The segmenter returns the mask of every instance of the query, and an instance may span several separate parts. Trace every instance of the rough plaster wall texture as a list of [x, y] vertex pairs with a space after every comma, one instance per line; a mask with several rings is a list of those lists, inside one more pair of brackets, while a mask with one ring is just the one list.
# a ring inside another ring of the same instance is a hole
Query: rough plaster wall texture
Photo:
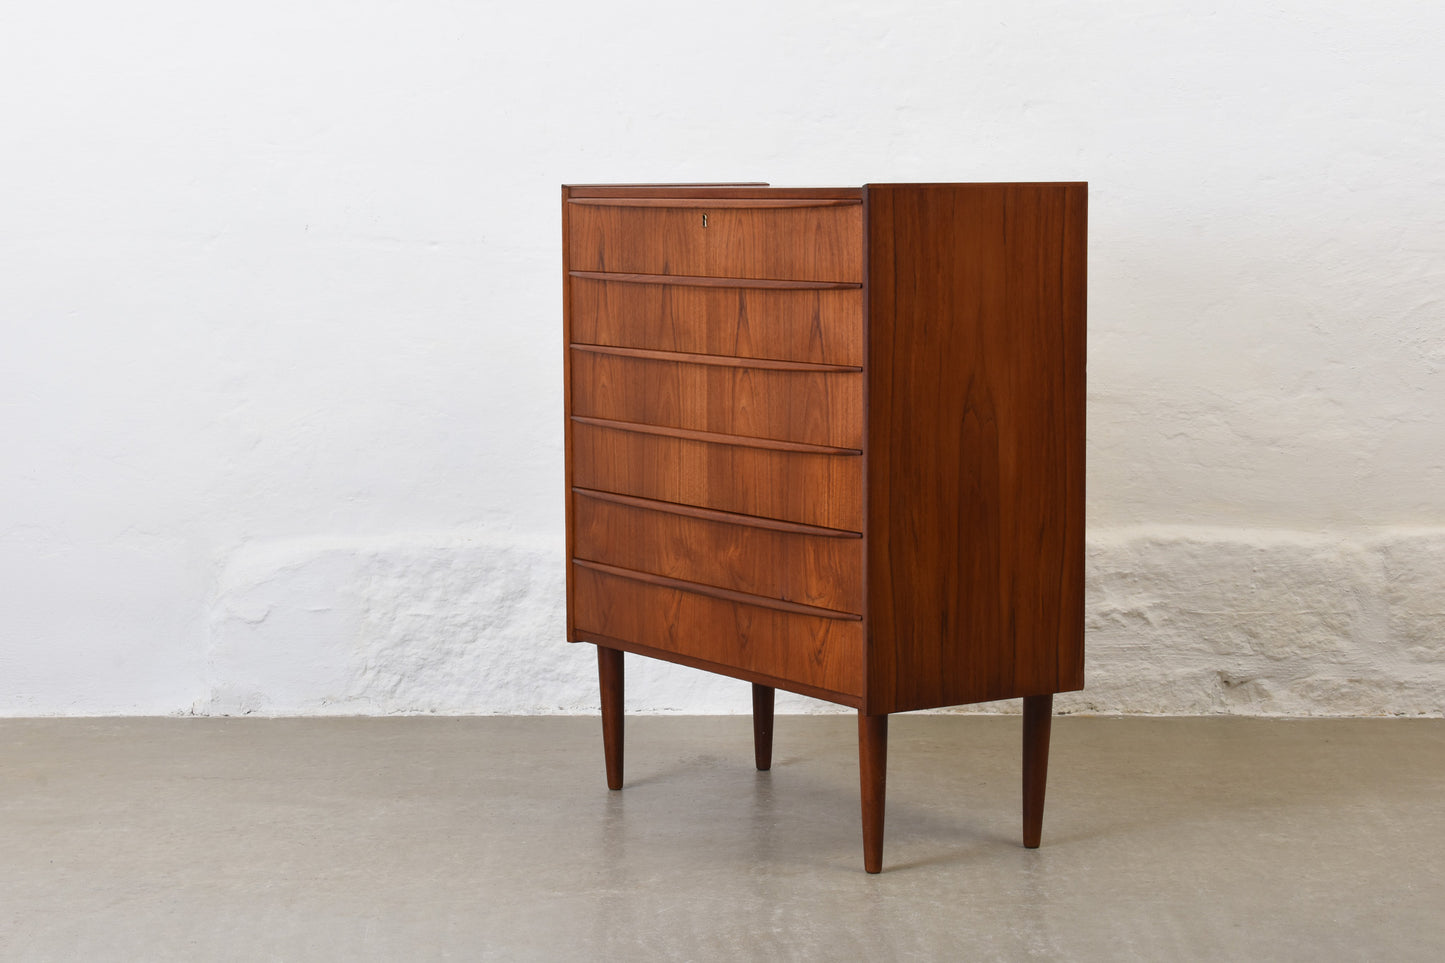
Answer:
[[[751, 178], [818, 185], [894, 180], [1086, 179], [1091, 181], [1089, 566], [1090, 689], [1068, 707], [1147, 712], [1438, 713], [1445, 574], [1445, 335], [1444, 112], [1438, 110], [1445, 8], [1426, 3], [742, 3], [717, 11], [667, 4], [254, 3], [232, 9], [143, 1], [8, 5], [0, 15], [0, 332], [0, 441], [0, 713], [583, 711], [594, 704], [590, 653], [560, 643], [561, 448], [557, 185], [561, 182]], [[631, 709], [744, 712], [746, 688], [633, 659]]]
[[[1057, 698], [1058, 711], [1278, 715], [1437, 714], [1445, 687], [1445, 645], [1438, 628], [1445, 614], [1445, 533], [1382, 532], [1363, 540], [1288, 532], [1192, 529], [1112, 530], [1088, 543], [1089, 688]], [[371, 542], [335, 539], [248, 546], [223, 573], [212, 622], [209, 676], [218, 682], [191, 710], [199, 713], [344, 714], [435, 712], [575, 713], [595, 710], [594, 649], [556, 643], [562, 630], [562, 575], [551, 540], [500, 546], [485, 539], [452, 537]], [[665, 712], [749, 712], [747, 684], [636, 657], [628, 657], [628, 709]], [[822, 702], [780, 694], [779, 707], [794, 712], [843, 711]], [[1013, 702], [970, 707], [969, 711], [1018, 711]]]

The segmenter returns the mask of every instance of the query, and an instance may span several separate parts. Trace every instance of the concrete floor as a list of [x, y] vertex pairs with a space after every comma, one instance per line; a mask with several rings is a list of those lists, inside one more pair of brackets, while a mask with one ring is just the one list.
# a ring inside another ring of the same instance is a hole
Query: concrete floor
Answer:
[[1439, 960], [1445, 948], [1445, 721], [1058, 718], [1042, 850], [1019, 847], [1017, 718], [895, 716], [892, 723], [884, 874], [862, 872], [853, 718], [778, 717], [774, 771], [753, 771], [748, 718], [629, 718], [627, 790], [605, 790], [598, 722], [576, 718], [210, 719], [0, 720], [0, 960], [1014, 960]]

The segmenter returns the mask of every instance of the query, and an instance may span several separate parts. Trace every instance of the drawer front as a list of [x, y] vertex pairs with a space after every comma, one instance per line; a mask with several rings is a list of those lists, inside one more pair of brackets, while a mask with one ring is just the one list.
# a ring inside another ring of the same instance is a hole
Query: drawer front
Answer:
[[574, 554], [578, 558], [624, 568], [847, 613], [861, 613], [862, 539], [765, 528], [753, 523], [720, 521], [614, 501], [610, 496], [575, 493]]
[[857, 449], [862, 447], [862, 373], [806, 370], [779, 370], [621, 356], [573, 349], [571, 367], [573, 412], [578, 415], [623, 421]]
[[646, 349], [855, 366], [863, 365], [863, 295], [860, 289], [803, 290], [672, 285], [575, 278], [570, 279], [572, 342]]
[[657, 435], [575, 422], [572, 428], [573, 484], [579, 487], [861, 533], [862, 460], [858, 456], [777, 450]]
[[862, 694], [862, 623], [775, 610], [601, 572], [573, 564], [574, 618], [579, 638], [598, 635], [625, 640], [725, 667], [732, 667], [855, 697]]
[[653, 199], [648, 206], [632, 206], [625, 201], [573, 200], [569, 203], [569, 262], [572, 270], [648, 274], [811, 281], [862, 282], [862, 205], [854, 201], [797, 201], [797, 206], [701, 207], [694, 201], [678, 207], [652, 206], [667, 202]]

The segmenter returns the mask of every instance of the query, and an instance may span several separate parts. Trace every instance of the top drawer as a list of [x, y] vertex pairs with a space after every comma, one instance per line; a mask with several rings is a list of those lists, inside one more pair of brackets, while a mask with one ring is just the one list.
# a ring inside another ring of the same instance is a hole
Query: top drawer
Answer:
[[569, 201], [569, 267], [576, 271], [860, 283], [862, 279], [862, 206], [859, 201], [826, 199], [759, 200], [753, 199], [574, 198]]

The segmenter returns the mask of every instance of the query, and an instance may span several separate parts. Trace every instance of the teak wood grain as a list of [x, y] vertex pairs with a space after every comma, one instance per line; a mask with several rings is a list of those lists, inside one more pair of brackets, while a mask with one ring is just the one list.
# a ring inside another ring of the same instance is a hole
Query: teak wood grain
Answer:
[[856, 205], [860, 199], [796, 198], [774, 197], [750, 198], [724, 198], [715, 196], [692, 198], [681, 198], [673, 195], [664, 197], [641, 197], [631, 196], [580, 198], [574, 196], [572, 203], [582, 206], [655, 208], [662, 207], [685, 209], [714, 210], [740, 208], [759, 210], [790, 208], [834, 207]]
[[574, 497], [574, 557], [621, 567], [854, 614], [862, 613], [862, 539], [784, 532], [750, 525], [743, 516], [730, 523], [640, 507], [578, 492]]
[[679, 653], [710, 664], [791, 680], [821, 690], [855, 695], [861, 691], [862, 647], [862, 621], [829, 619], [759, 607], [634, 580], [574, 565], [574, 585], [578, 595], [579, 630], [584, 638], [590, 633], [630, 640], [659, 651]]
[[631, 640], [614, 637], [591, 631], [586, 639], [600, 647], [605, 647], [729, 677], [743, 681], [787, 691], [856, 709], [861, 703], [861, 693], [847, 693], [811, 686], [794, 679], [788, 679], [730, 665], [702, 660], [680, 652], [653, 648]]
[[674, 589], [714, 599], [744, 604], [756, 608], [839, 621], [861, 621], [861, 616], [768, 596], [755, 595], [708, 583], [692, 582], [638, 570], [625, 569], [579, 558], [573, 560], [574, 566], [615, 576], [644, 584]]
[[575, 422], [572, 432], [573, 481], [576, 486], [850, 531], [862, 530], [862, 465], [859, 457], [777, 451], [646, 434]]
[[1082, 185], [868, 186], [869, 231], [868, 480], [869, 661], [866, 712], [893, 712], [1071, 690], [1082, 687], [1085, 226], [1085, 190]]
[[640, 284], [786, 290], [853, 290], [862, 288], [861, 282], [810, 281], [782, 279], [740, 278], [719, 276], [715, 277], [674, 274], [653, 274], [575, 270], [568, 273], [572, 278]]
[[586, 271], [857, 282], [862, 280], [861, 247], [862, 219], [861, 203], [816, 207], [720, 207], [711, 211], [693, 206], [663, 207], [633, 207], [572, 204], [569, 214], [569, 259], [572, 270]]
[[568, 639], [597, 643], [609, 785], [621, 786], [622, 651], [667, 660], [753, 683], [756, 765], [770, 766], [775, 687], [857, 708], [865, 869], [882, 869], [888, 713], [1023, 696], [1023, 843], [1039, 845], [1053, 694], [1083, 685], [1083, 535], [1087, 188], [1085, 184], [881, 184], [858, 188], [776, 189], [760, 185], [590, 185], [563, 189], [564, 352], [567, 496]]
[[836, 199], [861, 201], [862, 189], [857, 187], [845, 188], [784, 188], [770, 187], [766, 182], [748, 182], [735, 184], [652, 184], [572, 185], [564, 188], [572, 197], [581, 198], [629, 197], [640, 198], [720, 198], [741, 199], [745, 198]]
[[571, 347], [572, 351], [618, 357], [757, 370], [837, 373], [862, 372], [862, 366], [839, 365], [771, 359], [758, 359], [723, 355], [679, 352], [573, 343]]
[[574, 413], [571, 420], [575, 423], [586, 423], [601, 428], [722, 445], [778, 451], [830, 455], [862, 455], [861, 449], [823, 445], [809, 442], [776, 439], [755, 435], [714, 432], [697, 429], [666, 426], [648, 422], [631, 422], [608, 420]]
[[861, 450], [863, 377], [860, 373], [769, 370], [605, 355], [584, 351], [574, 353], [572, 361], [572, 400], [574, 415], [857, 449]]
[[744, 524], [753, 527], [777, 531], [828, 537], [861, 538], [861, 533], [828, 528], [758, 516], [745, 515], [680, 503], [666, 502], [578, 487], [572, 490], [575, 495], [614, 502], [655, 511], [666, 511], [690, 517], [732, 524]]
[[670, 286], [571, 277], [569, 285], [571, 313], [570, 342], [717, 355], [861, 366], [863, 362], [863, 295], [860, 289], [778, 289], [735, 287]]

